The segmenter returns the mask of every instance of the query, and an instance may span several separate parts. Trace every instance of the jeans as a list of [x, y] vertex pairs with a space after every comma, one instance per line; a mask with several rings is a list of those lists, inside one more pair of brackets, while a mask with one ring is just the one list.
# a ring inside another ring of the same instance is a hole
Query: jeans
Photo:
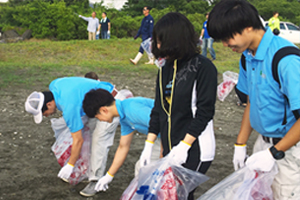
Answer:
[[107, 31], [101, 31], [101, 39], [108, 39], [108, 36]]
[[212, 44], [213, 46], [213, 40], [214, 42], [213, 38], [203, 38], [203, 42], [201, 47], [202, 49], [202, 55], [206, 57], [207, 53], [207, 47], [208, 49], [210, 54], [213, 60], [216, 59], [215, 51], [214, 50]]

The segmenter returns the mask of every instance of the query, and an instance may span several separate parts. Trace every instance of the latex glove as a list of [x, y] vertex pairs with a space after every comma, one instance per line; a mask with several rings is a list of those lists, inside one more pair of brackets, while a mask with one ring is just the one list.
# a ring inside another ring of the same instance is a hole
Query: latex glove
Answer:
[[106, 174], [106, 175], [99, 179], [95, 187], [95, 190], [99, 192], [100, 191], [105, 191], [109, 188], [108, 185], [112, 180], [113, 180], [114, 176], [110, 175], [108, 171]]
[[173, 147], [168, 156], [172, 159], [173, 162], [180, 165], [181, 164], [185, 163], [188, 156], [188, 150], [190, 149], [191, 145], [183, 141], [182, 140], [179, 144], [174, 147]]
[[97, 31], [96, 34], [99, 35], [100, 33], [100, 31]]
[[154, 143], [147, 140], [145, 141], [145, 145], [140, 157], [140, 167], [143, 167], [149, 164], [150, 162], [152, 151], [153, 145]]
[[110, 30], [109, 31], [108, 29], [107, 34], [110, 34]]
[[249, 169], [254, 170], [262, 171], [267, 172], [271, 171], [271, 170], [275, 164], [275, 160], [269, 149], [265, 149], [267, 150], [260, 151], [256, 153], [255, 153], [248, 158], [246, 162], [246, 165]]
[[234, 154], [233, 159], [233, 163], [235, 171], [245, 166], [245, 161], [247, 157], [246, 153], [247, 149], [247, 145], [237, 145], [235, 144]]
[[67, 166], [66, 164], [63, 168], [62, 167], [58, 174], [58, 177], [62, 179], [69, 179], [69, 178], [73, 171], [74, 166], [68, 163], [67, 162]]
[[134, 36], [134, 40], [135, 40], [139, 37], [138, 36], [139, 35]]

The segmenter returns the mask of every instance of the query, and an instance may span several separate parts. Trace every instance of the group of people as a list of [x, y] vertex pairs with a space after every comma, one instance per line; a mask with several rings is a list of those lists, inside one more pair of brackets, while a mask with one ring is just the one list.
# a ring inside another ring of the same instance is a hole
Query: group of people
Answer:
[[81, 15], [78, 16], [88, 22], [88, 28], [87, 26], [88, 35], [88, 39], [91, 40], [96, 40], [97, 36], [98, 34], [98, 37], [101, 32], [101, 39], [110, 39], [110, 33], [111, 25], [110, 21], [107, 17], [107, 13], [105, 12], [102, 13], [102, 20], [101, 18], [100, 22], [98, 18], [96, 18], [96, 12], [92, 12], [92, 17], [85, 17]]
[[[27, 99], [25, 105], [27, 111], [34, 115], [34, 119], [39, 124], [42, 120], [42, 116], [48, 116], [55, 112], [56, 108], [62, 112], [67, 125], [72, 133], [73, 143], [71, 154], [68, 164], [61, 169], [57, 177], [68, 179], [77, 160], [83, 140], [80, 132], [84, 126], [80, 118], [86, 115], [91, 119], [96, 118], [104, 125], [95, 127], [93, 134], [91, 167], [93, 172], [89, 179], [90, 183], [80, 193], [85, 196], [92, 196], [98, 191], [105, 191], [120, 167], [124, 162], [128, 153], [135, 131], [147, 134], [144, 148], [136, 165], [136, 175], [139, 167], [143, 167], [152, 161], [168, 155], [177, 163], [189, 169], [205, 174], [211, 165], [215, 154], [215, 141], [213, 125], [217, 85], [217, 70], [212, 61], [199, 54], [197, 46], [199, 39], [190, 21], [183, 15], [179, 13], [167, 13], [153, 27], [151, 34], [152, 40], [152, 52], [155, 58], [166, 58], [165, 66], [159, 68], [157, 76], [155, 96], [154, 100], [141, 97], [130, 98], [122, 100], [114, 86], [110, 83], [79, 77], [67, 77], [54, 80], [49, 87], [49, 91], [32, 93]], [[247, 95], [247, 103], [242, 120], [241, 127], [234, 145], [233, 163], [235, 171], [245, 166], [253, 170], [269, 172], [276, 164], [279, 170], [272, 185], [274, 200], [300, 199], [300, 129], [300, 98], [300, 55], [299, 50], [295, 45], [284, 39], [273, 34], [270, 28], [265, 28], [262, 23], [255, 7], [245, 0], [221, 0], [212, 10], [209, 15], [205, 26], [211, 38], [222, 40], [223, 45], [244, 56], [244, 61], [240, 61], [240, 71], [237, 89]], [[108, 171], [103, 177], [108, 149], [112, 144], [115, 128], [119, 122], [121, 126], [121, 139], [113, 161]], [[281, 57], [277, 65], [278, 82], [274, 79], [271, 66], [276, 53], [285, 47], [293, 48], [297, 53], [288, 53]], [[252, 155], [247, 159], [246, 147], [248, 139], [254, 128], [259, 134]], [[152, 19], [146, 16], [143, 23], [150, 25]], [[187, 199], [194, 199], [192, 190]], [[101, 159], [92, 158], [102, 155]]]

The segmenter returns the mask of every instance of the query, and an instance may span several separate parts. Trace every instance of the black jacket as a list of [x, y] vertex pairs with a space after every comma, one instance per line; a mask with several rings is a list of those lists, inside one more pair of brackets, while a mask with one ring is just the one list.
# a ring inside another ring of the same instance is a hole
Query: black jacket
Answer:
[[[195, 170], [200, 161], [200, 149], [198, 140], [198, 136], [204, 131], [209, 121], [211, 121], [214, 115], [215, 107], [217, 84], [217, 70], [210, 60], [198, 54], [187, 61], [177, 61], [177, 70], [173, 68], [174, 63], [167, 62], [164, 67], [160, 68], [157, 79], [155, 103], [151, 113], [149, 132], [156, 134], [161, 133], [161, 138], [163, 146], [163, 156], [167, 155], [173, 146], [175, 146], [184, 138], [187, 133], [193, 135], [196, 139], [189, 151], [189, 155], [187, 160], [186, 167]], [[169, 84], [172, 77], [175, 78], [175, 85], [173, 84], [172, 100], [170, 104], [166, 103], [165, 97], [166, 93], [166, 85]], [[176, 77], [173, 77], [174, 71], [176, 71]], [[171, 112], [169, 109], [171, 106]]]

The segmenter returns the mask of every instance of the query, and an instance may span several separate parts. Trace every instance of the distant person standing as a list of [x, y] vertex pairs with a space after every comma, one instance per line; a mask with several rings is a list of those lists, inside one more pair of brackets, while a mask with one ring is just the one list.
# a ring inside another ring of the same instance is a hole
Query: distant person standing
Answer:
[[[137, 39], [141, 34], [142, 38], [142, 41], [144, 41], [151, 37], [152, 37], [152, 33], [153, 29], [154, 21], [153, 17], [149, 14], [150, 8], [147, 6], [146, 5], [143, 9], [143, 13], [145, 17], [143, 19], [140, 27], [137, 34], [134, 38], [135, 39]], [[144, 52], [144, 49], [140, 45], [139, 51], [135, 58], [136, 59], [130, 59], [131, 62], [136, 65], [141, 58]], [[149, 57], [149, 62], [145, 63], [146, 64], [154, 64], [154, 59]]]
[[99, 25], [99, 20], [100, 19], [96, 18], [96, 12], [93, 12], [92, 15], [92, 17], [85, 17], [81, 15], [78, 16], [88, 22], [88, 28], [87, 26], [88, 35], [88, 39], [91, 40], [96, 40], [96, 32], [97, 28]]
[[101, 18], [98, 28], [98, 30], [99, 32], [101, 28], [101, 38], [104, 39], [109, 39], [110, 37], [110, 31], [111, 25], [110, 21], [107, 17], [107, 13], [105, 12], [103, 12], [102, 15], [102, 20]]
[[200, 40], [202, 40], [202, 46], [201, 44], [202, 51], [202, 55], [206, 57], [207, 55], [207, 47], [208, 49], [210, 54], [212, 58], [212, 60], [214, 60], [216, 59], [216, 55], [214, 50], [213, 47], [213, 43], [214, 39], [211, 37], [210, 36], [207, 30], [207, 20], [209, 16], [209, 13], [206, 13], [206, 20], [203, 24], [203, 26], [200, 37]]
[[279, 35], [280, 31], [280, 22], [279, 17], [278, 19], [279, 14], [276, 10], [274, 13], [273, 11], [273, 17], [269, 19], [268, 24], [268, 25], [272, 31], [275, 35]]

